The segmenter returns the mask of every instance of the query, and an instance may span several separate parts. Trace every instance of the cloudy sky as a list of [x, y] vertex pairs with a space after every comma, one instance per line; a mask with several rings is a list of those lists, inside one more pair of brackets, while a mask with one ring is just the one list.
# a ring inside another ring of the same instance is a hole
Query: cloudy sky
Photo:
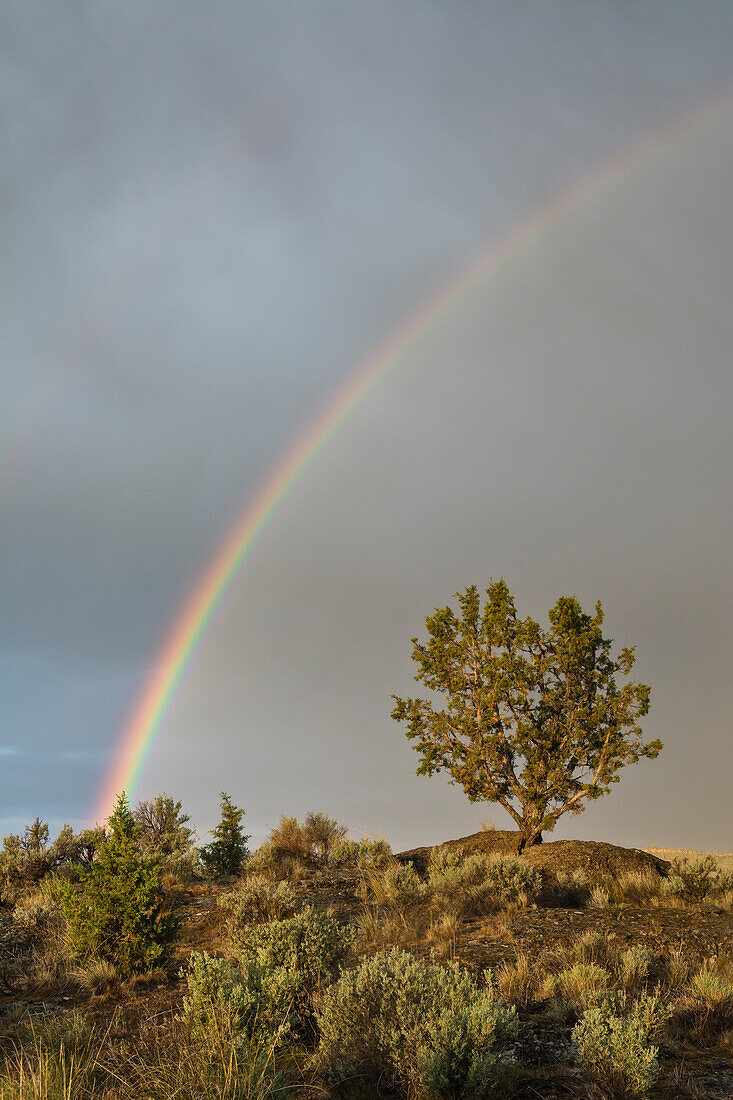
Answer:
[[561, 593], [604, 604], [609, 635], [638, 649], [635, 675], [653, 686], [647, 733], [666, 742], [660, 760], [633, 768], [611, 795], [555, 833], [630, 843], [730, 848], [733, 552], [731, 310], [733, 287], [733, 9], [728, 2], [451, 0], [246, 2], [242, 0], [5, 0], [2, 12], [3, 431], [0, 829], [16, 829], [39, 813], [56, 825], [88, 821], [126, 722], [175, 617], [229, 529], [302, 431], [378, 346], [485, 252], [557, 196], [576, 196], [466, 294], [392, 367], [311, 464], [228, 590], [163, 720], [136, 795], [166, 790], [182, 800], [202, 834], [213, 824], [222, 787], [244, 808], [256, 839], [282, 815], [323, 808], [361, 833], [387, 835], [397, 847], [446, 839], [504, 819], [492, 806], [472, 806], [442, 779], [415, 778], [416, 755], [390, 716], [390, 694], [413, 690], [410, 637], [457, 589], [504, 575], [522, 612], [542, 619]]

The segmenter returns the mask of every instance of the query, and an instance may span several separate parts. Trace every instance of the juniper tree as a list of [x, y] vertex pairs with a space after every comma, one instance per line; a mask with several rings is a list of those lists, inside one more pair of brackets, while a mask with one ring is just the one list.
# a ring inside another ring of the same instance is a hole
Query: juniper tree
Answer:
[[393, 719], [407, 724], [406, 734], [422, 757], [417, 774], [449, 773], [451, 782], [462, 786], [471, 802], [486, 801], [501, 804], [519, 828], [518, 851], [541, 840], [563, 814], [582, 812], [585, 802], [607, 794], [623, 766], [657, 756], [663, 745], [658, 739], [644, 744], [639, 721], [649, 710], [650, 687], [640, 683], [617, 684], [617, 674], [627, 676], [634, 663], [634, 648], [623, 648], [615, 659], [611, 653], [613, 642], [602, 635], [603, 612], [599, 601], [592, 616], [583, 611], [576, 597], [561, 596], [549, 613], [549, 629], [544, 630], [532, 618], [519, 619], [513, 597], [503, 579], [489, 584], [483, 609], [476, 585], [456, 594], [461, 615], [446, 606], [425, 619], [429, 637], [424, 645], [413, 637], [413, 659], [420, 669], [414, 678], [444, 698], [440, 710], [428, 699], [394, 697]]
[[69, 920], [71, 945], [82, 956], [95, 955], [112, 961], [122, 978], [148, 970], [163, 960], [175, 930], [175, 922], [163, 913], [163, 902], [157, 864], [141, 854], [139, 843], [139, 831], [123, 791], [108, 822], [108, 833], [93, 862], [81, 872], [81, 890], [67, 896], [65, 906]]
[[211, 843], [201, 848], [201, 859], [205, 866], [211, 873], [223, 876], [237, 875], [248, 855], [247, 842], [251, 838], [242, 831], [241, 823], [246, 811], [235, 806], [228, 794], [222, 792], [220, 796], [221, 820], [211, 834], [215, 838]]
[[145, 854], [158, 858], [164, 867], [181, 872], [192, 870], [197, 855], [193, 845], [196, 839], [194, 830], [187, 825], [191, 818], [182, 811], [182, 804], [164, 792], [151, 799], [138, 801], [133, 813], [134, 820], [139, 830], [139, 841], [141, 849]]

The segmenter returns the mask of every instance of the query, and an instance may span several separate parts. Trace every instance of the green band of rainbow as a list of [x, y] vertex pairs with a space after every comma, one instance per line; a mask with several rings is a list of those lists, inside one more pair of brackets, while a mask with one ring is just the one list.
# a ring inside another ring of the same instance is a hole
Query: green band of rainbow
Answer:
[[117, 751], [97, 801], [95, 819], [100, 821], [110, 814], [117, 793], [124, 789], [131, 796], [171, 699], [215, 611], [264, 529], [283, 505], [305, 471], [389, 370], [398, 364], [408, 350], [427, 338], [456, 303], [513, 257], [540, 238], [575, 207], [673, 143], [727, 107], [732, 99], [728, 88], [699, 109], [667, 125], [612, 159], [535, 211], [533, 215], [484, 252], [352, 372], [347, 383], [326, 406], [271, 473], [214, 556], [178, 616], [121, 737]]

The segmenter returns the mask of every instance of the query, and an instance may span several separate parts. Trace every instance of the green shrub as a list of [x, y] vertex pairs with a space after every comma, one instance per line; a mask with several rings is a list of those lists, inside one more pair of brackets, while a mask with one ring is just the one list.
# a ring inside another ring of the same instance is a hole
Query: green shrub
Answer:
[[564, 1003], [577, 1010], [581, 1010], [595, 1004], [606, 995], [610, 987], [611, 975], [606, 969], [590, 963], [580, 963], [559, 972], [552, 981], [554, 992]]
[[81, 958], [96, 957], [110, 961], [122, 978], [151, 969], [164, 960], [176, 928], [174, 920], [163, 912], [158, 869], [155, 864], [145, 860], [139, 850], [137, 828], [124, 795], [120, 794], [109, 822], [110, 834], [99, 850], [98, 857], [81, 875], [81, 888], [68, 894], [62, 902], [68, 922], [68, 941], [70, 950]]
[[701, 901], [710, 896], [714, 896], [725, 892], [733, 887], [733, 872], [723, 870], [713, 855], [706, 855], [697, 859], [690, 859], [675, 860], [669, 878], [671, 884], [665, 888], [668, 893], [685, 895], [694, 901]]
[[419, 876], [412, 863], [401, 864], [394, 863], [384, 868], [376, 868], [365, 871], [364, 888], [360, 892], [365, 899], [388, 905], [400, 913], [404, 913], [427, 900], [429, 893], [429, 887]]
[[192, 874], [198, 861], [198, 854], [195, 847], [196, 837], [194, 830], [188, 827], [190, 817], [182, 812], [181, 802], [164, 793], [156, 796], [152, 799], [139, 801], [133, 811], [133, 816], [138, 827], [140, 847], [143, 853], [158, 860], [162, 868], [180, 877], [187, 877]]
[[240, 946], [250, 927], [267, 921], [284, 919], [293, 915], [298, 907], [298, 899], [291, 886], [286, 882], [275, 883], [260, 874], [244, 880], [232, 891], [219, 897], [218, 905], [226, 914], [225, 923], [227, 935], [234, 946]]
[[609, 1006], [601, 1004], [587, 1009], [579, 1023], [573, 1028], [572, 1037], [581, 1065], [609, 1098], [640, 1097], [646, 1095], [658, 1076], [657, 1048], [648, 1043], [643, 1023], [636, 1017], [624, 1017], [615, 1015]]
[[308, 907], [290, 918], [259, 925], [242, 934], [241, 943], [245, 966], [253, 967], [278, 983], [279, 995], [288, 997], [301, 1025], [308, 1024], [312, 1016], [313, 996], [336, 978], [342, 964], [349, 954], [355, 935], [352, 929], [339, 923], [330, 911], [324, 912]]
[[479, 852], [464, 857], [458, 852], [437, 848], [431, 855], [428, 870], [428, 878], [436, 906], [444, 911], [453, 911], [463, 915], [476, 915], [490, 911], [498, 905], [512, 901], [528, 901], [537, 897], [541, 888], [541, 876], [539, 872], [518, 859], [502, 856], [491, 857]]
[[494, 1095], [500, 1072], [499, 1055], [516, 1033], [515, 1012], [496, 1003], [490, 984], [482, 990], [455, 962], [446, 966], [417, 959], [396, 947], [388, 953], [382, 952], [364, 960], [355, 970], [348, 971], [322, 995], [316, 1012], [321, 1038], [317, 1061], [329, 1082], [343, 1082], [357, 1075], [427, 1096], [447, 1095], [478, 1099]]
[[240, 823], [246, 811], [234, 805], [228, 794], [222, 792], [220, 796], [221, 820], [211, 834], [214, 838], [211, 843], [201, 848], [200, 853], [201, 861], [210, 875], [221, 877], [227, 877], [238, 874], [249, 854], [247, 844], [250, 837], [244, 833]]
[[335, 866], [354, 867], [359, 869], [382, 868], [389, 864], [393, 859], [391, 847], [386, 840], [365, 838], [358, 841], [345, 837], [335, 839], [331, 851], [331, 861]]
[[264, 970], [250, 960], [239, 970], [222, 959], [194, 951], [190, 957], [187, 971], [180, 971], [186, 980], [188, 995], [184, 997], [181, 1020], [187, 1027], [190, 1034], [202, 1049], [223, 1041], [238, 1047], [244, 1046], [256, 1036], [264, 1036], [279, 1044], [287, 1036], [291, 1025], [291, 994], [282, 981], [282, 975]]

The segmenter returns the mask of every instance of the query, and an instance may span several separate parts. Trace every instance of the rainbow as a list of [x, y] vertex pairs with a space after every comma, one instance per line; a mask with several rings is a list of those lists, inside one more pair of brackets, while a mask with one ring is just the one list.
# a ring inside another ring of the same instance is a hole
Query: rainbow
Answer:
[[115, 756], [96, 803], [95, 820], [104, 820], [111, 811], [118, 791], [133, 793], [166, 710], [219, 604], [260, 537], [309, 467], [368, 395], [417, 343], [424, 341], [458, 302], [484, 280], [498, 272], [501, 266], [550, 230], [577, 205], [613, 183], [633, 167], [639, 166], [727, 107], [732, 97], [729, 87], [700, 108], [668, 124], [600, 166], [570, 188], [558, 194], [474, 260], [351, 372], [348, 380], [283, 457], [238, 519], [203, 573], [175, 621], [144, 688], [123, 731]]

